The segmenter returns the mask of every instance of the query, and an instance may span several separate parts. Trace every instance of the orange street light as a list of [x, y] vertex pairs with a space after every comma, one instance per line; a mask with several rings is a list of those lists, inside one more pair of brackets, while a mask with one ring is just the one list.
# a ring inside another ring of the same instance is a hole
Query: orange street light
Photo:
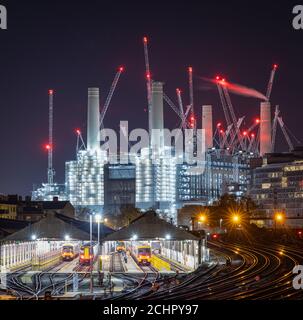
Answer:
[[239, 215], [238, 214], [234, 214], [232, 217], [232, 222], [237, 224], [240, 223], [240, 219], [241, 220]]
[[206, 215], [202, 215], [199, 217], [199, 221], [203, 223], [206, 222], [207, 218]]
[[284, 218], [284, 215], [281, 213], [276, 213], [275, 218], [276, 221], [279, 222], [283, 222]]

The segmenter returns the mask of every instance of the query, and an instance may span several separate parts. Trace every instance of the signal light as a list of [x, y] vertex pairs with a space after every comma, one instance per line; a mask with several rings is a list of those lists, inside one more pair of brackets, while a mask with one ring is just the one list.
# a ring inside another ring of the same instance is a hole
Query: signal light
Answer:
[[193, 72], [193, 68], [191, 67], [189, 67], [188, 70], [191, 74]]
[[258, 118], [255, 120], [256, 124], [260, 123], [260, 119]]
[[122, 65], [120, 68], [119, 66], [119, 71], [122, 72], [124, 72], [124, 67]]
[[244, 130], [243, 135], [246, 136], [247, 134], [246, 130], [245, 132]]
[[254, 132], [253, 134], [252, 132], [251, 137], [254, 138], [255, 136]]
[[48, 143], [46, 146], [45, 144], [45, 149], [48, 150], [52, 149], [51, 148], [51, 147]]
[[223, 124], [219, 123], [217, 125], [218, 128], [222, 126], [221, 125]]
[[277, 69], [278, 67], [277, 63], [276, 65], [275, 63], [273, 66], [274, 69]]
[[147, 43], [148, 41], [147, 37], [144, 37], [143, 40], [144, 43]]
[[51, 89], [48, 91], [49, 95], [53, 95], [54, 94], [54, 90]]
[[81, 135], [81, 130], [80, 129], [76, 129], [75, 131], [77, 135]]
[[218, 76], [216, 76], [216, 80], [220, 80], [220, 77]]
[[147, 79], [149, 80], [151, 77], [150, 73], [147, 73], [146, 76]]

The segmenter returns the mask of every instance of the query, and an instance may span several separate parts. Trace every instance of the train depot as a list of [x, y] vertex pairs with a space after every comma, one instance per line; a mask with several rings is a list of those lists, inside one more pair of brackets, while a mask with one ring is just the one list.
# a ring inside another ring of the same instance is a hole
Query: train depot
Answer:
[[192, 272], [203, 263], [208, 264], [210, 258], [204, 240], [159, 218], [153, 211], [146, 213], [134, 220], [126, 227], [114, 232], [101, 233], [101, 237], [92, 232], [85, 232], [86, 228], [80, 228], [72, 223], [64, 221], [54, 214], [50, 215], [36, 223], [17, 232], [3, 241], [1, 245], [1, 279], [0, 286], [5, 287], [7, 283], [16, 283], [20, 286], [24, 285], [37, 287], [37, 281], [49, 282], [50, 288], [55, 281], [62, 284], [58, 290], [52, 293], [77, 294], [89, 294], [94, 291], [100, 293], [108, 287], [112, 292], [121, 292], [129, 290], [138, 284], [139, 278], [149, 282], [155, 287], [162, 276], [170, 276]]

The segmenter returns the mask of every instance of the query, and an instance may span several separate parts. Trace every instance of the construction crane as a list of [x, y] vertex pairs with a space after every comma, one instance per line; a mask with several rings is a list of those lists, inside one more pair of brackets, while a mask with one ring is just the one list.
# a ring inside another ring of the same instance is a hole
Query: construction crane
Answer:
[[178, 116], [181, 120], [181, 121], [183, 120], [183, 116], [180, 111], [171, 100], [164, 92], [163, 94], [163, 98], [164, 100], [172, 109]]
[[223, 90], [219, 82], [220, 77], [216, 77], [217, 82], [217, 86], [221, 102], [224, 114], [227, 126], [230, 126], [231, 123], [230, 116], [229, 116], [227, 104], [224, 97]]
[[77, 141], [76, 150], [76, 154], [78, 154], [79, 150], [86, 150], [86, 146], [83, 138], [82, 133], [80, 129], [76, 129], [75, 131], [77, 135]]
[[102, 109], [100, 116], [100, 128], [102, 128], [104, 119], [108, 109], [113, 96], [118, 83], [121, 75], [124, 71], [124, 67], [120, 66], [115, 76], [112, 84], [108, 95], [105, 103]]
[[235, 115], [235, 113], [230, 97], [228, 90], [225, 84], [225, 80], [223, 78], [222, 83], [222, 89], [225, 96], [226, 101], [231, 115], [233, 125], [235, 129], [235, 134], [238, 138], [238, 141], [242, 149], [244, 149], [244, 144], [242, 140], [240, 130], [237, 124], [237, 119]]
[[275, 146], [276, 134], [278, 119], [278, 117], [280, 113], [279, 106], [277, 105], [275, 109], [275, 114], [273, 122], [272, 133], [272, 139], [271, 152], [274, 152]]
[[257, 118], [254, 123], [255, 124], [251, 125], [252, 126], [248, 128], [247, 133], [249, 133], [257, 127], [260, 123], [260, 119], [258, 118]]
[[189, 94], [190, 100], [191, 112], [191, 116], [195, 117], [194, 107], [194, 103], [193, 88], [193, 68], [190, 66], [189, 68], [188, 66], [189, 83]]
[[[179, 107], [180, 113], [181, 113], [183, 117], [182, 122], [186, 122], [184, 120], [185, 115], [184, 114], [184, 110], [182, 98], [181, 94], [181, 90], [177, 88], [176, 90], [177, 96]], [[184, 126], [183, 129], [185, 129]]]
[[287, 142], [289, 147], [289, 151], [292, 151], [294, 148], [289, 136], [286, 130], [285, 125], [283, 121], [282, 117], [278, 117], [278, 121], [280, 125], [282, 131]]
[[248, 152], [252, 152], [254, 143], [255, 141], [255, 135], [253, 132], [251, 135], [249, 144], [247, 150]]
[[47, 173], [48, 179], [48, 185], [53, 185], [54, 181], [55, 172], [53, 168], [53, 106], [54, 90], [50, 89], [48, 92], [49, 96], [49, 139], [48, 144], [46, 148], [48, 152], [48, 169]]
[[189, 106], [191, 105], [187, 106], [187, 109], [184, 115], [184, 117], [180, 124], [178, 134], [177, 133], [176, 141], [178, 140], [181, 133], [181, 129], [184, 128], [184, 130], [187, 126], [187, 117], [188, 115], [191, 110], [191, 106]]
[[[231, 138], [229, 144], [227, 144], [227, 147], [231, 149], [234, 149], [236, 145], [235, 140], [235, 139], [237, 135], [235, 134], [231, 134]], [[246, 117], [242, 117], [238, 119], [236, 127], [237, 127], [236, 132], [240, 128], [245, 118]], [[228, 133], [234, 132], [230, 130], [233, 128], [233, 124], [232, 124], [228, 127], [230, 128]], [[227, 140], [226, 141], [227, 143]]]
[[151, 120], [152, 101], [152, 81], [150, 67], [149, 55], [148, 46], [148, 39], [146, 36], [143, 39], [144, 49], [145, 63], [146, 71], [146, 75], [147, 95], [148, 106], [149, 118], [149, 130], [153, 129], [152, 128], [152, 123], [151, 125], [152, 118]]
[[274, 64], [272, 69], [271, 72], [270, 77], [267, 88], [266, 97], [268, 101], [270, 100], [273, 84], [276, 71], [278, 67], [278, 65], [276, 64]]

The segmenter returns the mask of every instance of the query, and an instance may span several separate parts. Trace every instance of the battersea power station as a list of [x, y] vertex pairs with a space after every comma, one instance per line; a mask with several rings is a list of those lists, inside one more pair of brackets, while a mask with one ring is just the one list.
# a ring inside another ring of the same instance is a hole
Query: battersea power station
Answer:
[[[266, 94], [264, 95], [255, 90], [248, 90], [247, 95], [257, 100], [258, 117], [253, 120], [249, 128], [244, 128], [245, 115], [237, 115], [231, 100], [230, 92], [237, 93], [236, 85], [219, 76], [212, 80], [208, 80], [218, 91], [226, 122], [214, 123], [213, 114], [213, 106], [208, 104], [200, 106], [202, 117], [198, 118], [195, 113], [193, 83], [193, 67], [188, 67], [189, 105], [183, 105], [181, 90], [177, 89], [176, 104], [166, 95], [164, 83], [151, 79], [148, 58], [147, 38], [144, 38], [148, 111], [148, 143], [135, 151], [128, 137], [128, 127], [119, 126], [120, 148], [105, 147], [100, 143], [108, 140], [110, 131], [104, 130], [103, 121], [124, 68], [120, 66], [115, 77], [104, 106], [100, 106], [100, 89], [95, 87], [88, 89], [87, 122], [86, 142], [82, 137], [81, 130], [77, 130], [78, 141], [76, 159], [65, 163], [65, 183], [54, 183], [54, 170], [52, 165], [53, 149], [53, 89], [49, 93], [49, 128], [48, 163], [48, 182], [33, 189], [32, 200], [52, 200], [55, 196], [61, 200], [69, 200], [77, 210], [85, 209], [104, 214], [119, 215], [122, 207], [134, 207], [143, 212], [152, 209], [165, 219], [176, 222], [178, 209], [191, 205], [210, 205], [222, 195], [226, 193], [239, 197], [249, 195], [263, 209], [265, 215], [269, 216], [273, 214], [271, 205], [267, 205], [272, 195], [263, 193], [265, 184], [260, 179], [260, 170], [266, 166], [268, 157], [273, 160], [277, 127], [280, 126], [289, 146], [289, 150], [282, 162], [291, 162], [300, 160], [303, 156], [295, 157], [288, 156], [295, 149], [281, 116], [279, 107], [272, 108], [270, 101], [274, 78], [278, 66], [274, 65], [271, 71]], [[181, 123], [177, 134], [169, 142], [165, 137], [165, 128], [164, 106], [168, 106], [178, 117]], [[194, 156], [202, 152], [204, 156], [195, 163], [188, 162], [186, 148], [190, 144]], [[299, 214], [303, 214], [301, 203], [299, 198]], [[121, 147], [122, 140], [126, 140], [127, 147]], [[178, 148], [180, 139], [185, 150]], [[192, 135], [190, 141], [186, 140], [189, 131]], [[200, 160], [200, 170], [196, 170]]]

